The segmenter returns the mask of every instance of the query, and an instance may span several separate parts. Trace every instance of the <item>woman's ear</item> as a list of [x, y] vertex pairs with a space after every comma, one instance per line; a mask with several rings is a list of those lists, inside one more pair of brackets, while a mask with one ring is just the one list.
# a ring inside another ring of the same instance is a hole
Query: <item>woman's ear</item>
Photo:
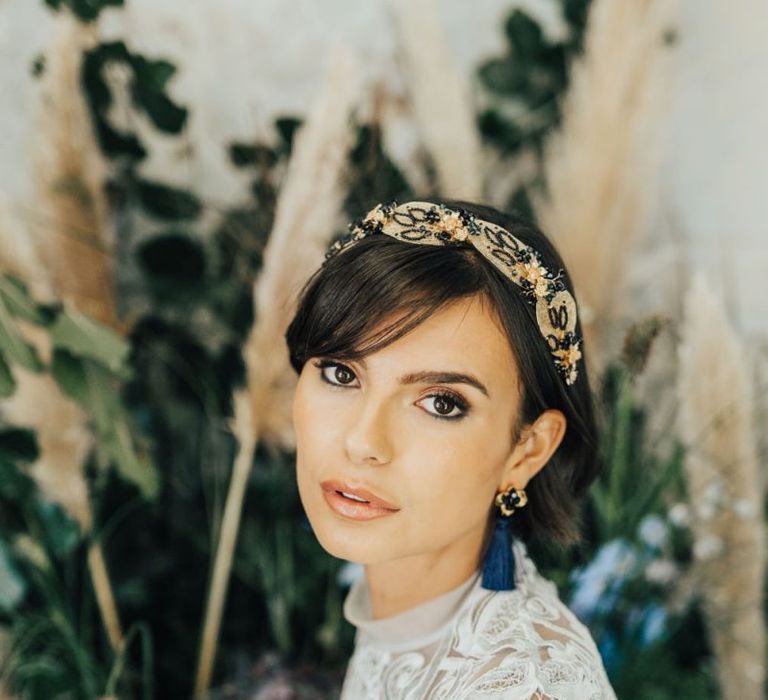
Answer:
[[565, 434], [567, 424], [567, 420], [562, 412], [556, 409], [547, 409], [538, 416], [536, 420], [521, 431], [520, 437], [509, 458], [503, 474], [503, 482], [499, 488], [505, 490], [512, 486], [519, 488], [525, 488], [530, 480], [545, 466], [560, 444]]

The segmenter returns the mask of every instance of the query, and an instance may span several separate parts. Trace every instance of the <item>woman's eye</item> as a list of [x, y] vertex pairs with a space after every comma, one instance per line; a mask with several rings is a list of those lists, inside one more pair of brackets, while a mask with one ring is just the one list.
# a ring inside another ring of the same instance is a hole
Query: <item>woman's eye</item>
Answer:
[[[334, 386], [347, 386], [350, 382], [350, 378], [354, 378], [354, 374], [351, 369], [342, 364], [325, 360], [320, 360], [312, 363], [320, 369], [320, 376], [323, 381]], [[331, 368], [336, 370], [327, 374], [325, 370]], [[329, 379], [328, 376], [332, 376], [333, 380]]]
[[[469, 412], [469, 404], [459, 395], [446, 391], [439, 391], [422, 398], [419, 403], [429, 400], [433, 400], [433, 410], [427, 410], [428, 414], [437, 419], [444, 420], [459, 420], [465, 417]], [[321, 380], [332, 386], [342, 388], [351, 386], [355, 376], [353, 371], [347, 366], [337, 362], [322, 359], [313, 361], [313, 365], [319, 369]], [[329, 373], [325, 370], [334, 370]]]
[[437, 418], [447, 420], [457, 420], [463, 418], [468, 412], [468, 404], [457, 395], [449, 392], [438, 392], [429, 395], [422, 400], [433, 400], [434, 413], [430, 412]]

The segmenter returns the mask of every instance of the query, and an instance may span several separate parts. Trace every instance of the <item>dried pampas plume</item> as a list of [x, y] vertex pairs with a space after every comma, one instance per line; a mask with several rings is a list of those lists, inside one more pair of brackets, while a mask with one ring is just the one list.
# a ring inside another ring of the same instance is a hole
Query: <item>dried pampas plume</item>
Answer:
[[17, 212], [13, 211], [7, 196], [0, 191], [0, 273], [12, 275], [21, 279], [26, 283], [34, 298], [47, 303], [54, 303], [55, 297], [49, 277], [42, 267], [37, 250], [26, 226]]
[[288, 321], [293, 316], [298, 291], [322, 261], [325, 249], [339, 223], [343, 210], [344, 190], [342, 182], [346, 160], [352, 141], [351, 115], [361, 93], [362, 85], [353, 57], [339, 48], [332, 55], [330, 73], [324, 91], [311, 109], [305, 125], [296, 135], [294, 149], [278, 199], [273, 227], [264, 251], [262, 269], [254, 287], [254, 325], [245, 344], [244, 352], [254, 429], [261, 440], [292, 450], [295, 446], [291, 416], [291, 399], [294, 383], [287, 356], [284, 337]]
[[[663, 104], [664, 40], [677, 0], [594, 0], [589, 10], [583, 54], [573, 65], [568, 92], [564, 100], [562, 125], [545, 146], [546, 196], [534, 197], [534, 208], [542, 228], [554, 237], [571, 272], [580, 303], [584, 336], [601, 336], [615, 309], [627, 252], [648, 223], [659, 151], [659, 114]], [[592, 348], [592, 360], [599, 367], [605, 358], [595, 353], [605, 346], [602, 337], [586, 341]]]
[[98, 148], [82, 89], [80, 74], [82, 52], [96, 43], [96, 28], [81, 23], [67, 13], [60, 13], [56, 20], [53, 41], [47, 55], [42, 87], [42, 101], [33, 156], [40, 209], [30, 221], [38, 257], [46, 268], [59, 298], [75, 300], [80, 311], [101, 322], [116, 328], [121, 325], [117, 319], [112, 281], [112, 228], [104, 188], [107, 172], [106, 164]]
[[[94, 41], [93, 31], [63, 12], [56, 20], [53, 42], [47, 56], [42, 103], [35, 155], [35, 170], [39, 192], [40, 218], [26, 221], [33, 235], [25, 238], [29, 244], [3, 248], [2, 271], [15, 273], [47, 301], [63, 297], [101, 322], [117, 327], [111, 280], [107, 204], [102, 192], [104, 166], [94, 139], [81, 90], [79, 71], [82, 51]], [[50, 374], [37, 375], [20, 368], [14, 368], [17, 390], [0, 408], [7, 422], [35, 430], [40, 455], [29, 471], [46, 499], [56, 503], [78, 523], [85, 537], [93, 535], [93, 517], [83, 465], [93, 442], [83, 410], [63, 394]], [[88, 548], [88, 565], [99, 609], [112, 646], [117, 651], [122, 643], [122, 630], [100, 542], [94, 537]], [[49, 336], [38, 327], [18, 322], [19, 329], [48, 364], [51, 352]]]
[[[60, 505], [67, 514], [78, 523], [83, 533], [88, 533], [92, 526], [92, 516], [88, 498], [88, 486], [81, 468], [93, 443], [93, 437], [86, 427], [86, 416], [78, 405], [63, 395], [53, 377], [47, 373], [36, 374], [21, 367], [14, 367], [12, 371], [17, 382], [17, 389], [11, 397], [3, 401], [0, 407], [4, 418], [14, 425], [32, 429], [36, 434], [40, 457], [29, 469], [44, 498]], [[23, 324], [24, 337], [35, 346], [41, 356], [48, 359], [51, 350], [48, 335], [35, 325]]]
[[346, 158], [352, 141], [351, 116], [360, 92], [360, 82], [354, 57], [339, 47], [333, 54], [330, 74], [325, 88], [312, 108], [305, 124], [295, 136], [293, 152], [278, 200], [274, 224], [264, 253], [261, 273], [254, 287], [255, 322], [243, 349], [247, 373], [247, 390], [235, 393], [233, 431], [240, 445], [229, 486], [209, 592], [195, 684], [195, 698], [204, 698], [209, 686], [216, 650], [220, 623], [249, 470], [258, 439], [286, 449], [296, 448], [290, 416], [295, 377], [290, 366], [284, 336], [301, 287], [322, 262], [325, 249], [341, 216], [344, 193], [342, 182]]
[[[36, 374], [15, 366], [13, 372], [17, 387], [12, 397], [4, 400], [0, 405], [4, 420], [14, 425], [34, 430], [40, 454], [29, 471], [44, 498], [59, 505], [79, 526], [84, 537], [89, 537], [93, 530], [93, 519], [88, 486], [83, 470], [84, 463], [95, 441], [87, 427], [87, 417], [80, 407], [62, 393], [51, 374]], [[122, 629], [100, 541], [93, 538], [88, 547], [88, 565], [100, 612], [113, 649], [118, 651], [123, 641]], [[49, 364], [51, 352], [50, 339], [43, 329], [30, 324], [18, 323], [26, 340], [35, 347], [43, 361]]]
[[475, 111], [471, 103], [468, 87], [455, 67], [444, 35], [440, 30], [441, 20], [434, 0], [394, 0], [394, 7], [406, 63], [405, 70], [416, 114], [426, 146], [434, 162], [441, 194], [449, 197], [475, 199], [480, 196], [482, 181], [479, 135], [475, 123]]
[[750, 365], [742, 344], [728, 320], [725, 310], [702, 277], [696, 277], [685, 299], [685, 316], [679, 353], [679, 374], [678, 393], [680, 434], [686, 444], [685, 470], [693, 516], [694, 552], [700, 591], [723, 697], [729, 700], [764, 697], [765, 669], [765, 624], [763, 616], [763, 579], [766, 560], [766, 541], [761, 499], [762, 491], [757, 461]]

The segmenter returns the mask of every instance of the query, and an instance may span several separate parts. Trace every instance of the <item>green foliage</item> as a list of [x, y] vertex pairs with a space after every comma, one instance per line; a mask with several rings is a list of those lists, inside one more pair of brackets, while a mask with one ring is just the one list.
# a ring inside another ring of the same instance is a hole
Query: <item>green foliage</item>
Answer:
[[658, 643], [644, 649], [636, 648], [632, 650], [631, 662], [623, 664], [620, 672], [611, 680], [618, 697], [628, 700], [717, 700], [720, 696], [718, 684], [709, 657], [709, 650], [706, 644], [707, 635], [700, 614], [693, 607], [684, 615], [674, 621], [667, 637]]
[[[82, 77], [85, 94], [93, 120], [100, 147], [106, 156], [112, 159], [126, 157], [135, 162], [145, 158], [146, 150], [134, 132], [121, 132], [108, 122], [107, 115], [114, 99], [105, 77], [105, 68], [111, 64], [123, 66], [129, 73], [129, 89], [135, 108], [144, 112], [158, 129], [169, 134], [179, 134], [186, 122], [187, 110], [174, 103], [165, 93], [166, 85], [175, 72], [175, 68], [165, 60], [153, 60], [131, 52], [122, 41], [117, 41], [98, 45], [83, 54]], [[182, 207], [192, 206], [184, 201]]]
[[243, 520], [234, 574], [263, 597], [272, 641], [284, 657], [302, 656], [329, 662], [343, 662], [351, 649], [353, 639], [352, 630], [342, 623], [341, 610], [343, 593], [337, 582], [341, 562], [327, 554], [319, 545], [310, 528], [297, 497], [293, 454], [278, 460], [264, 453], [258, 453], [251, 478], [250, 499], [260, 507], [247, 510]]
[[25, 341], [16, 325], [13, 321], [12, 314], [2, 292], [0, 290], [0, 353], [4, 354], [5, 363], [13, 363], [33, 372], [39, 372], [43, 369], [43, 365], [34, 347], [29, 343]]
[[[507, 50], [504, 55], [487, 61], [479, 68], [478, 77], [486, 96], [487, 105], [478, 117], [478, 125], [485, 141], [507, 154], [516, 154], [528, 149], [541, 156], [545, 139], [559, 125], [561, 118], [560, 103], [568, 84], [568, 69], [575, 56], [580, 52], [590, 0], [560, 0], [561, 11], [565, 22], [569, 29], [569, 34], [563, 41], [549, 41], [537, 21], [521, 9], [514, 9], [505, 23]], [[509, 206], [531, 217], [526, 190], [542, 188], [542, 178], [538, 175], [515, 192]]]
[[146, 153], [137, 136], [130, 132], [120, 132], [109, 123], [107, 114], [113, 102], [111, 91], [104, 77], [104, 69], [110, 63], [131, 66], [131, 55], [122, 41], [99, 45], [89, 51], [84, 52], [82, 59], [81, 78], [85, 90], [84, 95], [88, 104], [99, 144], [103, 153], [111, 158], [127, 157], [133, 160], [142, 160]]
[[[114, 655], [107, 645], [87, 578], [87, 543], [62, 509], [42, 499], [28, 469], [40, 454], [33, 430], [0, 425], [0, 622], [9, 624], [13, 688], [25, 697], [189, 697], [209, 572], [236, 447], [230, 428], [232, 391], [245, 381], [241, 348], [253, 321], [253, 285], [272, 226], [279, 187], [301, 120], [288, 115], [274, 121], [274, 142], [234, 142], [223, 153], [251, 186], [248, 200], [226, 211], [212, 205], [196, 192], [138, 175], [148, 148], [132, 128], [110, 123], [108, 114], [116, 100], [106, 70], [117, 65], [125, 72], [130, 105], [168, 139], [182, 134], [190, 113], [168, 94], [176, 68], [164, 58], [143, 56], [118, 40], [96, 45], [83, 53], [82, 85], [100, 149], [114, 167], [108, 187], [118, 226], [117, 287], [130, 292], [120, 300], [133, 325], [126, 340], [68, 306], [37, 304], [18, 280], [0, 275], [0, 398], [15, 393], [14, 365], [52, 376], [64, 394], [86, 410], [97, 445], [86, 466], [100, 540], [108, 555], [117, 606], [127, 626], [124, 649]], [[259, 445], [250, 476], [221, 635], [216, 680], [232, 679], [244, 652], [249, 660], [276, 649], [286, 665], [313, 664], [338, 674], [352, 649], [354, 630], [342, 620], [338, 562], [319, 546], [303, 514], [293, 473], [294, 455], [269, 452]], [[659, 328], [650, 324], [629, 341], [622, 366], [611, 367], [602, 389], [604, 471], [586, 508], [584, 546], [572, 552], [533, 551], [542, 571], [568, 593], [572, 571], [591, 562], [602, 544], [615, 538], [637, 543], [637, 527], [646, 513], [662, 513], [670, 498], [681, 495], [679, 448], [662, 455], [647, 432], [647, 416], [632, 400], [631, 385]], [[483, 65], [478, 74], [489, 101], [479, 120], [486, 143], [506, 153], [540, 152], [545, 138], [560, 120], [559, 101], [567, 86], [569, 63], [580, 49], [589, 0], [561, 0], [561, 9], [572, 34], [562, 42], [550, 42], [533, 19], [516, 9], [505, 24], [508, 51]], [[625, 661], [613, 679], [621, 698], [714, 697], [705, 636], [694, 606], [653, 645], [644, 647], [619, 630], [633, 604], [657, 593], [630, 581], [614, 614], [595, 625], [620, 639]], [[351, 219], [376, 202], [413, 196], [404, 177], [384, 151], [380, 126], [361, 124], [348, 163], [345, 208]], [[67, 9], [84, 21], [93, 21], [103, 8], [121, 0], [44, 0], [53, 10]], [[22, 320], [45, 330], [54, 349], [49, 363], [44, 362], [19, 330]], [[531, 219], [530, 193], [541, 183], [535, 178], [513, 193], [510, 205]], [[139, 211], [156, 229], [134, 231], [134, 213]], [[682, 560], [688, 543], [680, 541], [674, 548]]]
[[345, 210], [356, 218], [368, 210], [375, 202], [395, 200], [404, 201], [413, 195], [403, 175], [387, 155], [383, 148], [381, 129], [378, 124], [362, 125], [358, 132], [358, 136], [352, 150], [346, 180], [348, 194], [345, 203]]
[[186, 121], [187, 115], [187, 110], [176, 105], [165, 93], [167, 83], [176, 71], [175, 66], [164, 60], [150, 60], [140, 55], [130, 54], [129, 61], [134, 73], [134, 77], [131, 83], [132, 96], [136, 105], [141, 107], [159, 130], [169, 134], [176, 134], [180, 133]]
[[187, 221], [197, 218], [201, 211], [201, 205], [195, 194], [159, 183], [140, 180], [136, 182], [139, 201], [146, 211], [156, 218], [172, 222]]
[[594, 540], [603, 542], [615, 537], [634, 532], [643, 516], [656, 511], [663, 505], [663, 497], [669, 498], [671, 494], [683, 495], [682, 448], [678, 443], [667, 457], [661, 458], [652, 447], [646, 429], [647, 418], [644, 411], [632, 400], [630, 375], [623, 366], [614, 365], [607, 369], [604, 376], [602, 402], [605, 407], [601, 449], [604, 472], [590, 492]]
[[136, 255], [150, 291], [157, 300], [182, 301], [203, 293], [206, 289], [206, 253], [201, 244], [186, 234], [171, 230], [148, 239], [138, 247]]
[[23, 598], [26, 591], [26, 583], [19, 571], [11, 555], [10, 549], [4, 541], [0, 538], [0, 611], [10, 612], [18, 606]]
[[32, 430], [19, 428], [0, 428], [0, 459], [15, 461], [32, 462], [36, 460], [39, 454], [39, 451], [35, 434]]
[[103, 365], [110, 371], [116, 374], [125, 373], [125, 364], [129, 350], [127, 343], [116, 333], [109, 328], [97, 323], [74, 308], [65, 306], [50, 325], [50, 337], [54, 348], [65, 351], [76, 357], [87, 358]]
[[[104, 464], [114, 464], [121, 475], [136, 486], [146, 498], [155, 498], [158, 488], [158, 475], [148, 456], [146, 447], [131, 425], [131, 419], [119, 397], [120, 385], [131, 376], [127, 365], [128, 345], [112, 330], [94, 321], [71, 306], [48, 307], [36, 305], [21, 280], [3, 275], [0, 279], [0, 349], [6, 365], [10, 363], [35, 372], [49, 372], [64, 394], [78, 403], [91, 418]], [[54, 353], [49, 367], [40, 360], [33, 346], [24, 340], [16, 319], [40, 326], [47, 332]], [[12, 390], [16, 386], [9, 372], [12, 381], [5, 385]]]
[[232, 143], [229, 149], [231, 163], [237, 167], [243, 167], [259, 165], [263, 165], [270, 168], [276, 164], [278, 156], [273, 150], [266, 146], [258, 144]]
[[118, 7], [124, 5], [124, 0], [44, 0], [45, 4], [53, 10], [58, 11], [65, 7], [69, 9], [77, 18], [84, 22], [91, 22], [98, 18], [101, 11], [109, 6]]

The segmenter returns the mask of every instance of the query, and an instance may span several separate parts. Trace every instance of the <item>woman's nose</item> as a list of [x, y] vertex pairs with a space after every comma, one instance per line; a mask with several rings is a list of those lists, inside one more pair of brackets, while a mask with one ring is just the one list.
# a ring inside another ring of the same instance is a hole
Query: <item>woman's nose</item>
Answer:
[[355, 464], [378, 463], [384, 464], [390, 461], [391, 457], [392, 444], [387, 403], [372, 397], [364, 397], [353, 409], [349, 416], [345, 439], [347, 455], [350, 461]]

